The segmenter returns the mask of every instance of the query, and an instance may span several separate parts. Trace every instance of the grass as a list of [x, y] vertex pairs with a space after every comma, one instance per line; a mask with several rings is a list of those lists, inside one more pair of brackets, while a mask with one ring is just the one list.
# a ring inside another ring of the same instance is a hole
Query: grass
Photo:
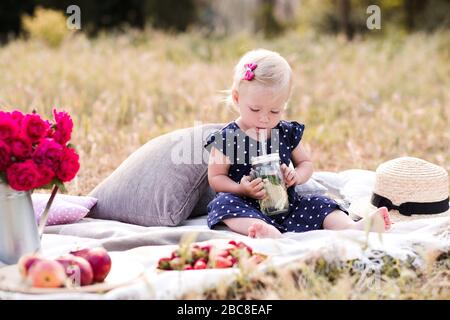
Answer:
[[[81, 168], [77, 178], [67, 185], [68, 193], [80, 195], [87, 194], [106, 177], [130, 154], [149, 139], [176, 129], [193, 126], [197, 122], [229, 122], [238, 116], [221, 103], [220, 90], [227, 89], [231, 82], [232, 70], [240, 55], [252, 48], [263, 47], [278, 51], [288, 59], [294, 70], [294, 90], [285, 118], [307, 124], [304, 139], [305, 146], [311, 151], [316, 170], [343, 170], [353, 168], [374, 169], [382, 162], [404, 155], [420, 157], [450, 170], [450, 131], [448, 127], [450, 122], [450, 35], [448, 31], [431, 34], [395, 35], [384, 38], [358, 39], [350, 43], [339, 37], [301, 37], [294, 33], [269, 41], [256, 36], [238, 35], [228, 38], [207, 40], [196, 34], [169, 35], [149, 30], [145, 32], [131, 31], [124, 35], [103, 35], [93, 40], [88, 39], [81, 35], [67, 39], [60, 48], [50, 48], [36, 41], [18, 40], [0, 48], [0, 109], [30, 111], [34, 109], [50, 117], [53, 106], [65, 109], [74, 117], [75, 127], [72, 141], [80, 154]], [[349, 280], [330, 285], [329, 294], [316, 294], [311, 291], [268, 290], [274, 297], [287, 298], [282, 292], [298, 292], [291, 297], [332, 297], [338, 286], [353, 286]], [[433, 294], [428, 291], [421, 291], [420, 285], [441, 276], [438, 271], [413, 283], [414, 297], [442, 297], [443, 293]], [[293, 272], [286, 269], [286, 273], [265, 286], [273, 289], [280, 285], [277, 281]], [[360, 292], [359, 297], [374, 297], [367, 293]], [[217, 293], [209, 293], [209, 297], [223, 297]], [[408, 294], [400, 294], [396, 297], [408, 298]], [[449, 298], [448, 290], [443, 294]]]

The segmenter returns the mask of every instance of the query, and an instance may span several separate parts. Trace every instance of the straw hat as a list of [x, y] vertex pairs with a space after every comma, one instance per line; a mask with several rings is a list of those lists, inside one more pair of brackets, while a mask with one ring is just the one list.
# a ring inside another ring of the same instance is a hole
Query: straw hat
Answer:
[[445, 169], [441, 167], [421, 159], [410, 157], [401, 157], [382, 163], [376, 170], [376, 175], [374, 189], [371, 197], [367, 197], [355, 200], [350, 206], [348, 210], [352, 218], [356, 219], [364, 217], [369, 213], [380, 207], [384, 206], [388, 208], [392, 221], [405, 221], [413, 219], [417, 219], [437, 217], [450, 217], [449, 202], [449, 187], [448, 174]]

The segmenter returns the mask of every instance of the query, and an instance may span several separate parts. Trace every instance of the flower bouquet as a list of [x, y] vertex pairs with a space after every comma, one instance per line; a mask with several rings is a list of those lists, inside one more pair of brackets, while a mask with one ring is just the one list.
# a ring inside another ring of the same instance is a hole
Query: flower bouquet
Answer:
[[18, 111], [6, 112], [0, 111], [0, 181], [17, 191], [31, 192], [35, 189], [53, 189], [49, 200], [39, 222], [39, 233], [41, 237], [50, 207], [59, 188], [65, 191], [64, 183], [72, 180], [80, 169], [79, 157], [74, 148], [69, 142], [72, 134], [73, 122], [68, 113], [53, 109], [53, 121], [45, 120], [34, 111], [28, 115]]

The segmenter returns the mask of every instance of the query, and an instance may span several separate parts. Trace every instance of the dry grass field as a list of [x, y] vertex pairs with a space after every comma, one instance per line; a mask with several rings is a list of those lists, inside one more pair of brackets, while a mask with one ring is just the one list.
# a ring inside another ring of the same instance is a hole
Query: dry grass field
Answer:
[[[228, 122], [238, 116], [221, 102], [221, 92], [231, 84], [232, 70], [240, 55], [250, 49], [262, 47], [278, 51], [288, 59], [294, 70], [294, 90], [285, 118], [307, 124], [303, 142], [311, 151], [316, 170], [341, 170], [353, 168], [374, 169], [382, 162], [403, 155], [416, 156], [450, 169], [450, 35], [448, 31], [431, 34], [393, 35], [382, 38], [357, 39], [350, 43], [339, 37], [311, 37], [290, 33], [278, 39], [267, 40], [254, 36], [238, 35], [229, 38], [205, 39], [194, 33], [171, 35], [148, 30], [144, 32], [130, 31], [123, 35], [103, 35], [95, 39], [88, 39], [82, 35], [66, 39], [59, 48], [50, 48], [35, 40], [16, 40], [0, 48], [0, 110], [17, 108], [28, 113], [33, 109], [50, 117], [53, 106], [65, 110], [73, 116], [75, 126], [72, 141], [80, 154], [81, 168], [77, 178], [67, 185], [68, 193], [78, 195], [87, 194], [116, 168], [126, 157], [149, 139], [176, 129], [193, 126], [197, 122]], [[207, 297], [259, 297], [255, 290], [267, 288], [274, 298], [378, 298], [377, 294], [367, 291], [356, 296], [351, 281], [309, 281], [308, 273], [315, 268], [300, 265], [295, 271], [283, 270], [279, 276], [265, 275], [261, 284], [247, 283], [231, 295], [225, 291], [208, 292]], [[448, 254], [447, 265], [424, 273], [425, 277], [397, 278], [389, 293], [398, 298], [449, 298]], [[280, 281], [290, 277], [304, 282]], [[282, 288], [281, 283], [290, 283], [290, 289]], [[300, 277], [298, 268], [306, 268]], [[393, 298], [386, 293], [380, 298]]]

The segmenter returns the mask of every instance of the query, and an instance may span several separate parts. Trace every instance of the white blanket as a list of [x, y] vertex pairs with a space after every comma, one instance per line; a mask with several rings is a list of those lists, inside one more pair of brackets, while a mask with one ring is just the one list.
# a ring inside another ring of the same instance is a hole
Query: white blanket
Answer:
[[[0, 299], [176, 299], [184, 294], [193, 290], [201, 291], [217, 284], [222, 281], [232, 281], [238, 269], [219, 269], [184, 271], [171, 271], [157, 272], [156, 267], [158, 259], [170, 255], [184, 235], [196, 233], [198, 242], [205, 241], [220, 245], [226, 243], [231, 239], [243, 241], [253, 247], [255, 251], [269, 255], [268, 261], [260, 266], [262, 270], [270, 266], [280, 266], [321, 251], [328, 255], [338, 255], [340, 259], [366, 259], [375, 248], [401, 259], [424, 250], [448, 250], [450, 246], [450, 218], [432, 218], [401, 222], [394, 224], [390, 232], [384, 234], [381, 239], [374, 233], [370, 233], [368, 239], [363, 231], [350, 230], [338, 231], [320, 230], [303, 233], [286, 233], [282, 239], [253, 239], [231, 232], [224, 227], [213, 230], [208, 229], [205, 217], [187, 220], [183, 225], [176, 227], [144, 227], [113, 221], [90, 219], [85, 219], [75, 224], [46, 227], [42, 242], [43, 254], [54, 258], [78, 247], [87, 247], [104, 246], [114, 258], [144, 266], [144, 273], [133, 282], [101, 294], [95, 293], [65, 292], [49, 294], [27, 294], [0, 290]], [[370, 188], [361, 188], [370, 184], [373, 172], [353, 170], [337, 174], [331, 173], [317, 173], [316, 177], [329, 188], [330, 193], [350, 199], [359, 191], [370, 192]], [[365, 251], [363, 247], [366, 240], [369, 247]], [[351, 174], [355, 174], [356, 179], [349, 179]]]
[[[269, 255], [270, 259], [265, 266], [279, 266], [309, 255], [320, 250], [337, 253], [343, 259], [363, 258], [368, 251], [363, 251], [363, 245], [367, 239], [364, 232], [352, 230], [338, 231], [321, 230], [304, 233], [286, 233], [284, 238], [276, 240], [270, 239], [251, 239], [226, 230], [209, 230], [206, 224], [204, 217], [187, 221], [182, 227], [142, 227], [113, 221], [86, 219], [77, 224], [48, 227], [43, 238], [42, 245], [44, 255], [57, 256], [68, 252], [79, 246], [95, 247], [101, 245], [110, 251], [113, 256], [138, 262], [145, 266], [145, 272], [136, 282], [112, 290], [104, 294], [82, 293], [27, 294], [11, 292], [0, 292], [0, 299], [175, 299], [192, 290], [202, 290], [214, 285], [221, 281], [231, 281], [238, 270], [229, 269], [157, 272], [156, 265], [159, 258], [169, 255], [183, 235], [194, 232], [198, 234], [198, 241], [206, 241], [218, 244], [226, 243], [230, 239], [241, 240], [253, 247], [255, 251]], [[381, 242], [378, 234], [370, 233], [368, 239], [369, 248], [383, 250], [395, 257], [404, 258], [408, 255], [415, 255], [416, 248], [447, 250], [450, 246], [450, 218], [435, 218], [396, 223], [390, 232], [383, 235]]]

